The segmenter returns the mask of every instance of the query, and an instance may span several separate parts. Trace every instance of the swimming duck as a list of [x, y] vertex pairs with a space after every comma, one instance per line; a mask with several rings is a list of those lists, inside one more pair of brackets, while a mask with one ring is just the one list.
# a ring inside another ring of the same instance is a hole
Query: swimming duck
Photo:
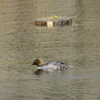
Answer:
[[33, 65], [37, 65], [39, 67], [37, 68], [45, 71], [61, 70], [62, 70], [68, 67], [68, 66], [61, 62], [52, 61], [48, 62], [45, 64], [44, 63], [41, 59], [37, 59], [31, 64]]

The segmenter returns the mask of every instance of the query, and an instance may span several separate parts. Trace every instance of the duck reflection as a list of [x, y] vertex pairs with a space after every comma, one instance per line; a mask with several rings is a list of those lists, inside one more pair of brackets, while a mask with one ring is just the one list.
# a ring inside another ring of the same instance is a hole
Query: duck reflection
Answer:
[[36, 75], [48, 75], [46, 74], [51, 75], [60, 75], [65, 72], [63, 71], [65, 70], [57, 70], [50, 72], [52, 71], [45, 71], [41, 69], [36, 70], [34, 73]]
[[40, 69], [39, 69], [35, 71], [34, 74], [39, 75], [44, 75], [45, 73], [46, 72]]

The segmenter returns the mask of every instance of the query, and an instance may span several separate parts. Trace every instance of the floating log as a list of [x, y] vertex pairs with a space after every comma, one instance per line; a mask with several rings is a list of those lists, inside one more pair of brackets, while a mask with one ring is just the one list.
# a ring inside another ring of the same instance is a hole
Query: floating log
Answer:
[[62, 17], [54, 16], [50, 16], [52, 17], [47, 17], [39, 18], [34, 21], [34, 24], [38, 26], [46, 26], [50, 27], [55, 26], [63, 26], [68, 25], [66, 26], [71, 25], [72, 25], [72, 19], [70, 18]]

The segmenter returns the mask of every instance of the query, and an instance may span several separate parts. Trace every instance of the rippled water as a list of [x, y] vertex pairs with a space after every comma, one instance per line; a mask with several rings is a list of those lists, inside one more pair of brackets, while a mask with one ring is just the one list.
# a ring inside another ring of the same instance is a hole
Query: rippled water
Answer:
[[[100, 66], [100, 34], [99, 30], [100, 26], [100, 0], [60, 0], [62, 1], [54, 0], [14, 0], [4, 0], [6, 1], [0, 0], [0, 10], [1, 8], [0, 15], [0, 100], [58, 100], [66, 100], [64, 99], [73, 100], [100, 100], [100, 70], [99, 72]], [[34, 71], [37, 71], [37, 66], [30, 66], [36, 58], [42, 58], [45, 62], [53, 60], [68, 63], [68, 65], [76, 66], [64, 71], [61, 71], [60, 74], [56, 73], [40, 75], [34, 75]], [[53, 16], [51, 15], [64, 16], [69, 17], [73, 19], [73, 26], [57, 27], [50, 28], [46, 27], [38, 27], [34, 25], [34, 19], [49, 16]]]

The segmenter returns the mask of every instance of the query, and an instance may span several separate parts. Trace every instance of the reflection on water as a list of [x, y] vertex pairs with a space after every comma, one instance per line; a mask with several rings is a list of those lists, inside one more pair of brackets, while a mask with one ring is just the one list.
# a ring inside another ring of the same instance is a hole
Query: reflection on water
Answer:
[[40, 69], [37, 70], [33, 73], [37, 75], [42, 75], [46, 74], [45, 71], [44, 71]]
[[[45, 0], [25, 0], [21, 1], [17, 0], [6, 0], [4, 1], [0, 0], [0, 10], [1, 8], [0, 17], [0, 69], [0, 100], [19, 100], [17, 99], [26, 100], [52, 100], [50, 99], [57, 100], [69, 99], [74, 100], [100, 100], [100, 74], [99, 70], [100, 64], [100, 36], [99, 32], [100, 22], [99, 16], [100, 16], [99, 10], [100, 4], [100, 0], [86, 0], [82, 1], [78, 0], [74, 0], [73, 2], [69, 0], [61, 0], [59, 3], [58, 0], [49, 0], [51, 1]], [[64, 62], [74, 66], [76, 66], [72, 68], [68, 68], [68, 70], [63, 71], [59, 74], [50, 74], [48, 75], [43, 73], [43, 75], [34, 75], [34, 71], [38, 70], [36, 66], [31, 66], [31, 64], [35, 58], [42, 58], [46, 62], [51, 60]], [[50, 29], [46, 27], [36, 27], [33, 22], [36, 18], [40, 18], [46, 16], [51, 16], [53, 15], [71, 17], [73, 20], [73, 26], [58, 27], [54, 27]]]

